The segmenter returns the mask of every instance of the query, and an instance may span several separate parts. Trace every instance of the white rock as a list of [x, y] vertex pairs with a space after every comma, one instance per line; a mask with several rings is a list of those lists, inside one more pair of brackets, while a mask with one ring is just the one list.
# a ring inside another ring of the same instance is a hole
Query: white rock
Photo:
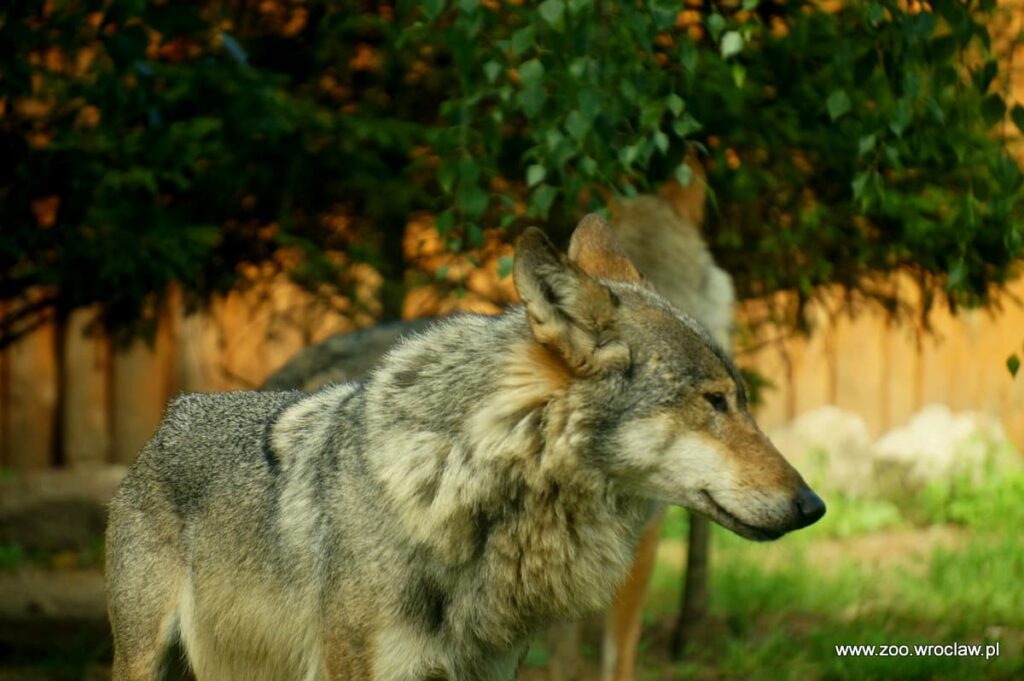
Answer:
[[1014, 449], [998, 420], [991, 415], [978, 412], [965, 412], [953, 413], [947, 405], [931, 404], [924, 407], [904, 426], [893, 430], [882, 436], [875, 445], [876, 459], [876, 475], [886, 488], [896, 481], [906, 491], [914, 491], [936, 481], [951, 481], [966, 476], [978, 480], [988, 465], [1003, 469], [1020, 465], [1019, 457], [1013, 456]]
[[915, 414], [907, 424], [892, 430], [873, 442], [863, 419], [858, 414], [830, 406], [821, 407], [802, 415], [786, 426], [769, 430], [768, 434], [779, 449], [798, 469], [812, 486], [820, 492], [853, 496], [867, 496], [897, 500], [904, 495], [914, 493], [931, 484], [951, 482], [966, 477], [979, 482], [988, 468], [1000, 471], [1019, 469], [1024, 465], [996, 417], [980, 412], [953, 412], [945, 405], [931, 403]]
[[769, 435], [778, 448], [798, 469], [811, 486], [820, 491], [857, 495], [869, 493], [873, 488], [873, 455], [870, 437], [866, 423], [860, 415], [832, 406], [824, 406], [802, 414], [787, 426], [769, 431]]

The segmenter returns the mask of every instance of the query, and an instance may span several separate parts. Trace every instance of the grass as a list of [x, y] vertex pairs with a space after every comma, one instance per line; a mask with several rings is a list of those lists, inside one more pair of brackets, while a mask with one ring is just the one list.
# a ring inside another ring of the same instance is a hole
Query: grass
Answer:
[[[648, 648], [640, 679], [663, 679], [667, 663], [674, 679], [815, 679], [1024, 679], [1024, 545], [1018, 537], [1024, 522], [1024, 474], [992, 474], [970, 484], [961, 481], [905, 498], [899, 503], [841, 498], [830, 499], [829, 515], [818, 525], [771, 545], [748, 543], [716, 527], [711, 587], [712, 621], [706, 637], [690, 649], [685, 662], [668, 664], [660, 650]], [[1000, 655], [987, 660], [974, 657], [933, 656], [839, 657], [834, 646], [842, 644], [943, 644], [952, 643], [1000, 643]], [[647, 608], [651, 621], [665, 629], [678, 602], [680, 578], [677, 567], [659, 563]], [[945, 538], [929, 548], [928, 538]]]

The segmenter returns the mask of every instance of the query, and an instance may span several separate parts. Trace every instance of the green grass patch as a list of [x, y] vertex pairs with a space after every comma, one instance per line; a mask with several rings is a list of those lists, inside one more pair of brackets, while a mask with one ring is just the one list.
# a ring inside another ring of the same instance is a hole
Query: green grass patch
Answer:
[[[643, 656], [641, 679], [684, 679], [804, 680], [905, 679], [1024, 679], [1024, 544], [1018, 537], [1024, 522], [1024, 474], [994, 473], [929, 489], [895, 503], [866, 499], [830, 498], [828, 515], [819, 524], [771, 544], [754, 544], [716, 527], [713, 542], [710, 601], [713, 613], [706, 638], [690, 648], [684, 661], [671, 663], [663, 650], [651, 648]], [[960, 643], [985, 645], [999, 642], [1000, 655], [992, 658], [940, 655], [839, 657], [836, 645], [907, 645], [913, 653], [915, 645]], [[669, 630], [678, 605], [681, 581], [678, 565], [658, 565], [648, 602], [649, 616], [663, 632]], [[954, 538], [929, 548], [929, 537]]]
[[24, 549], [17, 543], [9, 542], [0, 544], [0, 570], [12, 570], [16, 569], [23, 564], [26, 559]]
[[808, 531], [812, 537], [823, 536], [842, 538], [890, 529], [908, 526], [908, 521], [897, 505], [889, 500], [836, 496], [829, 498], [827, 515]]

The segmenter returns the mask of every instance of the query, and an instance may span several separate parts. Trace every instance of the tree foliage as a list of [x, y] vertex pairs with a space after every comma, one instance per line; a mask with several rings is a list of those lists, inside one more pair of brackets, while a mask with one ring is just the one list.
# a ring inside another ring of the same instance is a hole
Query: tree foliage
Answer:
[[715, 200], [707, 235], [744, 297], [788, 289], [806, 301], [820, 284], [838, 282], [890, 304], [891, 290], [873, 286], [870, 274], [900, 269], [912, 272], [928, 295], [943, 294], [955, 302], [984, 303], [1022, 251], [1022, 171], [1005, 151], [1006, 118], [1024, 125], [1024, 109], [1005, 104], [989, 30], [994, 0], [850, 0], [839, 4], [748, 0], [622, 3], [558, 0], [531, 3], [471, 0], [382, 3], [271, 0], [176, 3], [135, 0], [36, 0], [0, 9], [0, 153], [0, 299], [8, 306], [0, 336], [7, 341], [48, 315], [99, 302], [110, 328], [133, 330], [152, 316], [152, 301], [177, 280], [195, 302], [240, 284], [245, 264], [272, 263], [311, 287], [344, 287], [343, 269], [352, 262], [368, 262], [385, 274], [387, 309], [393, 312], [403, 284], [402, 228], [411, 213], [429, 210], [454, 251], [481, 244], [485, 227], [519, 228], [536, 221], [563, 236], [581, 211], [603, 203], [608, 193], [632, 195], [670, 178], [693, 181], [683, 159], [695, 151], [704, 158]]

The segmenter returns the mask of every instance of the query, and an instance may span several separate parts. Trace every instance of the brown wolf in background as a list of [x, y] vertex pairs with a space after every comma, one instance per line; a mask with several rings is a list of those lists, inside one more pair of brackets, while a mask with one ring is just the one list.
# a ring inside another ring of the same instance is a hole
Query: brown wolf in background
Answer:
[[745, 388], [730, 360], [697, 322], [680, 312], [644, 282], [603, 219], [590, 215], [576, 228], [567, 259], [535, 228], [526, 231], [517, 244], [513, 278], [523, 303], [496, 317], [455, 316], [405, 340], [388, 353], [367, 382], [332, 385], [311, 395], [296, 392], [187, 395], [176, 400], [112, 501], [107, 540], [109, 608], [115, 643], [114, 680], [153, 679], [170, 644], [179, 639], [198, 680], [512, 680], [532, 635], [554, 621], [572, 619], [607, 606], [633, 561], [636, 542], [656, 503], [675, 503], [702, 513], [743, 537], [765, 541], [817, 521], [826, 507], [756, 426], [748, 411]]

